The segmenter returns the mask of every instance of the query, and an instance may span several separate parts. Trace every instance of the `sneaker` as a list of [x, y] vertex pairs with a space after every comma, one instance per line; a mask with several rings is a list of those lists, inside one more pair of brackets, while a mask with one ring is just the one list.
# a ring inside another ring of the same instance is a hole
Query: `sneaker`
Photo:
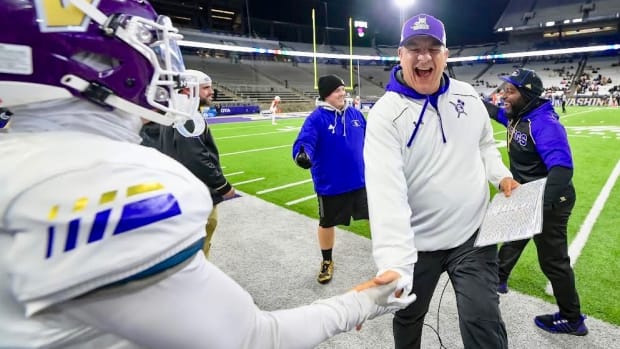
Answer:
[[328, 261], [327, 260], [323, 260], [321, 264], [321, 268], [317, 279], [319, 283], [324, 284], [325, 284], [331, 281], [333, 274], [334, 267], [334, 263], [332, 260]]
[[497, 287], [497, 292], [501, 294], [507, 294], [508, 292], [508, 287], [506, 282], [500, 282]]
[[578, 321], [570, 322], [558, 313], [536, 316], [534, 320], [536, 325], [543, 330], [553, 333], [569, 334], [579, 336], [584, 336], [588, 333], [588, 329], [585, 324], [586, 315], [581, 315]]

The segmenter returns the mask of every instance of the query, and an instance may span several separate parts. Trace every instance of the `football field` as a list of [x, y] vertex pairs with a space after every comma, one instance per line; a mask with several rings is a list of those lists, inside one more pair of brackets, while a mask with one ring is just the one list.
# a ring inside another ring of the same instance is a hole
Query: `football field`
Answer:
[[[561, 119], [567, 130], [575, 163], [574, 182], [577, 193], [577, 202], [569, 223], [569, 242], [574, 255], [580, 252], [574, 263], [577, 283], [584, 313], [620, 326], [620, 186], [618, 178], [620, 171], [620, 108], [574, 107], [568, 109], [566, 114], [561, 114]], [[303, 122], [304, 118], [281, 118], [275, 126], [268, 120], [215, 124], [210, 125], [220, 152], [221, 160], [227, 178], [239, 190], [288, 209], [314, 218], [318, 217], [317, 203], [309, 171], [296, 167], [291, 156], [291, 147]], [[508, 282], [511, 289], [554, 302], [553, 298], [545, 294], [546, 279], [538, 266], [534, 244], [530, 242]], [[505, 129], [501, 125], [493, 123], [497, 142], [506, 162]], [[342, 228], [369, 238], [370, 234], [367, 222], [363, 221]]]

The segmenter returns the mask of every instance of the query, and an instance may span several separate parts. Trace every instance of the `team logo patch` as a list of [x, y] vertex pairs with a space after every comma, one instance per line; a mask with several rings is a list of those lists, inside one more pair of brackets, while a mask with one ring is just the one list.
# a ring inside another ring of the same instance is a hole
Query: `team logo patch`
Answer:
[[351, 124], [353, 125], [351, 126], [357, 127], [361, 127], [361, 122], [359, 120], [355, 119], [356, 120], [352, 120]]
[[516, 127], [512, 127], [511, 130], [511, 134], [510, 141], [518, 144], [523, 147], [527, 146], [528, 142], [528, 135], [525, 133], [517, 130]]
[[[34, 4], [37, 14], [37, 20], [41, 32], [53, 32], [62, 31], [85, 32], [90, 22], [90, 18], [83, 12], [72, 4], [67, 0], [35, 0]], [[100, 0], [85, 0], [97, 8]]]
[[464, 109], [464, 101], [458, 99], [456, 103], [451, 101], [448, 103], [452, 104], [458, 114], [457, 113], [457, 118], [460, 118], [461, 114], [467, 115], [467, 114]]

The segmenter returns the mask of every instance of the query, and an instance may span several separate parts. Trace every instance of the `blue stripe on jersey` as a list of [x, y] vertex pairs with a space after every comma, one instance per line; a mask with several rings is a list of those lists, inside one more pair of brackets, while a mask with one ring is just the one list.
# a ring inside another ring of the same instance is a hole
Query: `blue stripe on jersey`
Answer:
[[53, 226], [49, 226], [48, 229], [48, 241], [46, 253], [46, 259], [51, 257], [52, 252], [54, 243], [55, 231], [55, 227]]
[[68, 232], [64, 250], [65, 252], [68, 251], [72, 250], [76, 247], [79, 230], [80, 224], [80, 218], [72, 219], [69, 223]]
[[177, 199], [171, 194], [164, 194], [126, 204], [123, 208], [122, 214], [119, 222], [114, 231], [114, 235], [123, 233], [135, 229], [181, 214]]
[[102, 239], [103, 237], [111, 211], [111, 209], [106, 209], [108, 210], [101, 211], [96, 214], [88, 239], [88, 244]]

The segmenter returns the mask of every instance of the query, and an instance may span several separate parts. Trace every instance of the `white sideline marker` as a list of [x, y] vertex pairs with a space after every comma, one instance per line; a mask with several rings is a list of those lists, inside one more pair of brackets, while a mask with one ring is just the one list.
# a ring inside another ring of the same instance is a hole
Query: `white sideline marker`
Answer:
[[308, 179], [306, 180], [300, 181], [292, 183], [291, 183], [277, 187], [275, 187], [259, 191], [256, 194], [260, 195], [263, 194], [279, 190], [295, 186], [307, 183], [312, 181], [312, 179]]
[[316, 194], [314, 194], [309, 196], [308, 196], [285, 203], [286, 206], [289, 206], [302, 202], [315, 198], [316, 198]]
[[[616, 165], [611, 174], [598, 196], [580, 228], [580, 229], [575, 238], [570, 245], [568, 251], [571, 263], [570, 263], [573, 267], [575, 263], [585, 245], [594, 225], [596, 222], [617, 180], [620, 175], [620, 159]], [[544, 291], [549, 295], [553, 295], [553, 291], [550, 283], [548, 282]]]
[[236, 186], [249, 183], [260, 181], [266, 179], [263, 177], [259, 177], [261, 178], [257, 178], [248, 180], [235, 183], [231, 184], [232, 186]]

